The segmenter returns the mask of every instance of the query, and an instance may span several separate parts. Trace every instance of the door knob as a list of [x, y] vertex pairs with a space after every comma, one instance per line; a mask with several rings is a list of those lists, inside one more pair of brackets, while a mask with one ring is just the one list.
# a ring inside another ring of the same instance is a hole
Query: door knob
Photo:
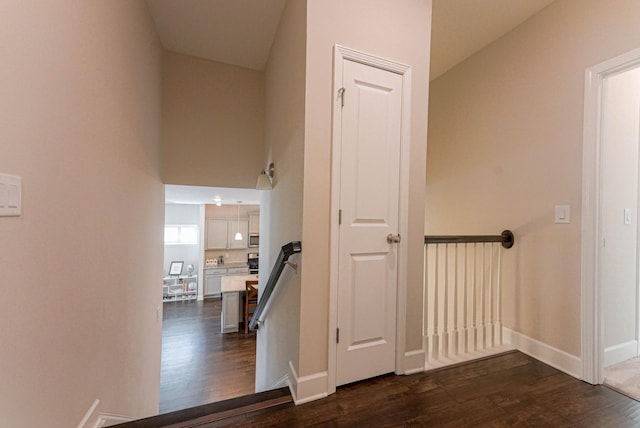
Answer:
[[387, 237], [387, 241], [389, 244], [398, 243], [401, 241], [401, 238], [399, 234], [393, 235], [395, 234], [388, 234]]

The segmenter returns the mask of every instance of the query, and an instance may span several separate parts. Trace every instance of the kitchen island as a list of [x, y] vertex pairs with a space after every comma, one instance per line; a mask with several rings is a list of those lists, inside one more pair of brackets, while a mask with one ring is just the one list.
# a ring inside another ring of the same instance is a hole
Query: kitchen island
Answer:
[[245, 287], [246, 281], [254, 280], [258, 280], [258, 275], [236, 275], [230, 276], [222, 277], [221, 282], [222, 306], [221, 321], [221, 329], [222, 333], [239, 332], [239, 324], [243, 319], [243, 302], [241, 297], [245, 292]]

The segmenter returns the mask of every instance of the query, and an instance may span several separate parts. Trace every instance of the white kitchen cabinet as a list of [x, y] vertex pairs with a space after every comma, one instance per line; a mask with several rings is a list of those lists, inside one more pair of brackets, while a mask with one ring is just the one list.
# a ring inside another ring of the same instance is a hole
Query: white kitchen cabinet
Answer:
[[227, 268], [217, 268], [215, 269], [205, 269], [204, 296], [207, 297], [220, 297], [221, 293], [221, 278], [227, 274]]
[[228, 220], [220, 219], [206, 219], [206, 250], [219, 249], [228, 249], [229, 224]]
[[239, 329], [238, 325], [240, 317], [240, 292], [231, 292], [229, 293], [223, 293], [222, 299], [221, 328], [222, 333], [237, 332]]
[[252, 234], [258, 234], [259, 236], [260, 230], [260, 216], [259, 211], [255, 211], [257, 212], [250, 212], [248, 213], [249, 221], [249, 233]]
[[[235, 249], [244, 249], [248, 248], [248, 220], [218, 219], [210, 218], [206, 220], [206, 250]], [[242, 240], [236, 241], [234, 236], [239, 230], [242, 235]]]
[[[248, 220], [229, 220], [228, 225], [228, 249], [244, 249], [248, 248]], [[238, 231], [242, 234], [242, 239], [237, 241], [235, 240], [235, 236]]]

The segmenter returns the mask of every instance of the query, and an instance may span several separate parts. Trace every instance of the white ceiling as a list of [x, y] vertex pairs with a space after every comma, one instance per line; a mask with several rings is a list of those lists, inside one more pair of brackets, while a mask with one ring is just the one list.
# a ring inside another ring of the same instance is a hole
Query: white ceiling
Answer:
[[165, 202], [173, 204], [214, 204], [216, 198], [222, 198], [222, 205], [235, 205], [239, 203], [243, 205], [259, 205], [260, 201], [261, 191], [253, 189], [220, 188], [193, 186], [165, 185]]

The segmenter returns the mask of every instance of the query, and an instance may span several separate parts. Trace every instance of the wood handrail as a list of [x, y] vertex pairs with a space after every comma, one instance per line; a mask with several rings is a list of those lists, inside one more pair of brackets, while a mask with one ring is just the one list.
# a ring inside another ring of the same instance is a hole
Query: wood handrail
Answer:
[[283, 246], [282, 247], [271, 273], [264, 290], [261, 294], [259, 300], [258, 305], [249, 323], [249, 329], [258, 329], [260, 317], [265, 309], [271, 295], [290, 256], [301, 252], [301, 245], [300, 241], [293, 241]]
[[510, 230], [505, 230], [499, 235], [442, 235], [438, 236], [434, 235], [424, 237], [424, 244], [457, 243], [474, 243], [497, 242], [501, 243], [504, 248], [511, 248], [515, 242], [515, 238], [513, 234]]

